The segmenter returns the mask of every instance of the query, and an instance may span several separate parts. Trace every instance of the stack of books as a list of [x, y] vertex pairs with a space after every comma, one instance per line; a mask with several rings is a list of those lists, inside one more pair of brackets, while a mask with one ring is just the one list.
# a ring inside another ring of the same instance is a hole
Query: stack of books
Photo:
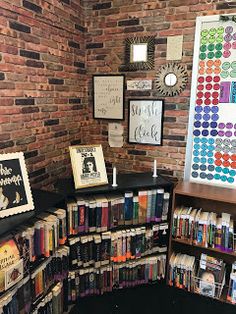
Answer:
[[193, 279], [195, 272], [195, 258], [196, 257], [185, 254], [178, 253], [178, 254], [173, 253], [170, 259], [169, 264], [169, 284], [170, 286], [174, 286], [189, 291], [193, 291], [193, 287], [194, 283]]
[[222, 250], [231, 252], [234, 251], [234, 223], [230, 215], [226, 213], [222, 213], [219, 218], [216, 213], [210, 212], [202, 211], [202, 209], [194, 209], [191, 207], [181, 207], [176, 209], [175, 209], [173, 217], [172, 232], [173, 237], [187, 240], [191, 243], [195, 245], [203, 246], [204, 247], [217, 248]]
[[113, 229], [121, 225], [134, 225], [152, 222], [157, 222], [166, 221], [168, 216], [170, 193], [165, 193], [164, 189], [150, 189], [152, 190], [139, 191], [136, 195], [132, 192], [126, 192], [123, 196], [122, 194], [104, 195], [92, 196], [85, 198], [77, 197], [77, 199], [69, 201], [67, 205], [68, 231], [70, 235], [74, 235], [91, 232], [102, 232]]
[[68, 292], [69, 296], [69, 303], [75, 302], [78, 297], [84, 297], [90, 295], [95, 295], [102, 294], [106, 292], [110, 292], [114, 289], [126, 288], [154, 282], [163, 279], [165, 275], [166, 255], [159, 255], [132, 261], [127, 263], [123, 263], [118, 265], [111, 265], [103, 266], [98, 269], [94, 268], [87, 268], [69, 272]]
[[117, 263], [122, 263], [131, 260], [143, 257], [147, 255], [159, 252], [167, 252], [167, 239], [168, 223], [156, 224], [149, 228], [144, 227], [128, 229], [114, 232], [106, 232], [98, 234], [76, 237], [69, 239], [71, 269], [76, 269], [79, 267], [85, 267], [92, 266], [96, 268], [109, 264], [110, 262]]

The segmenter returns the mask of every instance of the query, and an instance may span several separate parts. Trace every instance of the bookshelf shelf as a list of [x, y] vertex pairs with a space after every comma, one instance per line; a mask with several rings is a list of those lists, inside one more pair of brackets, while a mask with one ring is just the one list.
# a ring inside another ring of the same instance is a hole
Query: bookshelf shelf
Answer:
[[[187, 256], [194, 256], [196, 268], [194, 272], [197, 270], [198, 261], [200, 261], [201, 254], [203, 253], [214, 258], [223, 260], [226, 264], [226, 277], [225, 286], [221, 295], [218, 300], [225, 303], [232, 304], [227, 299], [227, 293], [228, 289], [227, 284], [229, 284], [229, 277], [232, 263], [236, 262], [236, 252], [219, 248], [208, 247], [198, 244], [192, 240], [188, 240], [185, 236], [186, 232], [192, 235], [192, 231], [189, 229], [182, 229], [182, 222], [177, 223], [176, 220], [180, 217], [177, 210], [175, 214], [175, 222], [173, 226], [174, 213], [177, 208], [192, 208], [191, 212], [195, 209], [201, 209], [203, 213], [206, 212], [212, 212], [216, 214], [216, 217], [222, 217], [222, 213], [229, 214], [233, 221], [236, 222], [236, 195], [235, 190], [231, 189], [208, 185], [193, 183], [184, 181], [177, 184], [173, 193], [172, 211], [170, 221], [170, 225], [171, 235], [169, 239], [169, 258], [175, 253], [187, 254]], [[184, 212], [181, 210], [183, 214], [182, 219], [187, 219]], [[204, 218], [202, 218], [202, 222], [198, 224], [204, 225]], [[205, 241], [210, 241], [206, 239], [206, 233], [204, 233]], [[198, 294], [199, 293], [191, 291], [190, 293]], [[202, 234], [197, 233], [197, 238]], [[187, 209], [186, 213], [190, 213]], [[196, 237], [196, 232], [194, 236]]]
[[222, 255], [220, 254], [228, 256], [231, 259], [236, 259], [236, 253], [227, 251], [224, 251], [217, 248], [214, 248], [206, 247], [192, 243], [193, 242], [188, 240], [176, 238], [172, 238], [172, 242], [175, 243], [183, 245], [186, 245], [190, 247], [196, 248], [200, 250], [205, 250], [207, 253], [207, 251], [216, 253]]
[[[68, 204], [68, 217], [69, 233], [68, 237], [71, 255], [70, 275], [75, 282], [82, 283], [87, 281], [86, 274], [93, 276], [95, 271], [99, 275], [107, 271], [111, 278], [109, 286], [103, 286], [96, 291], [85, 295], [101, 294], [112, 290], [152, 283], [153, 278], [147, 278], [144, 269], [157, 266], [157, 281], [165, 281], [165, 275], [168, 247], [170, 214], [172, 205], [172, 196], [174, 184], [168, 180], [160, 176], [153, 178], [151, 173], [131, 173], [129, 174], [117, 174], [117, 188], [112, 187], [112, 176], [108, 177], [108, 184], [106, 185], [76, 190], [72, 178], [59, 179], [56, 185], [57, 192], [64, 196]], [[84, 297], [83, 287], [80, 283], [76, 289], [78, 297]], [[141, 279], [137, 280], [134, 273], [140, 268]], [[168, 204], [168, 215], [163, 213], [164, 204]], [[74, 226], [73, 221], [80, 221], [81, 216], [83, 221], [79, 226]], [[96, 240], [92, 250], [84, 243], [90, 243]], [[121, 278], [127, 271], [131, 274], [125, 280]], [[163, 214], [159, 217], [157, 213], [157, 207]], [[141, 196], [146, 195], [141, 207]], [[163, 193], [159, 198], [157, 193]], [[160, 241], [160, 247], [155, 242]], [[165, 201], [167, 194], [169, 198]]]

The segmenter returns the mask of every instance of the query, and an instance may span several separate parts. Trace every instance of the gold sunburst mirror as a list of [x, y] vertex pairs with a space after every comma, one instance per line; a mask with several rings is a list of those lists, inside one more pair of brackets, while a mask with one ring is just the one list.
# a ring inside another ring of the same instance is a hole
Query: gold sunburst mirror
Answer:
[[180, 94], [185, 88], [187, 84], [188, 78], [188, 74], [185, 67], [180, 64], [174, 63], [170, 63], [161, 67], [158, 72], [156, 76], [155, 85], [156, 88], [162, 95], [167, 96], [176, 96]]

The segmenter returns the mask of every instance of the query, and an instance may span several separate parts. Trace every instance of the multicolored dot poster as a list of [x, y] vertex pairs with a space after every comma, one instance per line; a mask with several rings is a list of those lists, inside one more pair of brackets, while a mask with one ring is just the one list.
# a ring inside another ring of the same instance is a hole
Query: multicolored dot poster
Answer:
[[194, 182], [216, 185], [235, 188], [236, 186], [236, 24], [232, 19], [232, 15], [226, 15], [228, 21], [222, 21], [220, 16], [215, 16], [201, 17], [197, 18], [195, 38], [194, 60], [193, 69], [188, 138], [187, 145], [185, 174], [185, 179]]

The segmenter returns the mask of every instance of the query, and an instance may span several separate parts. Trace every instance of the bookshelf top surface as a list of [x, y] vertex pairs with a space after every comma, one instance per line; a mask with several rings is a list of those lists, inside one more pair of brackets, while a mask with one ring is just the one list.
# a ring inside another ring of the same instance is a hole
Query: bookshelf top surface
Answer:
[[19, 226], [25, 223], [34, 217], [38, 214], [45, 211], [50, 208], [55, 207], [59, 205], [64, 201], [64, 197], [63, 196], [53, 192], [50, 192], [36, 189], [32, 189], [32, 193], [34, 204], [35, 209], [30, 211], [29, 211], [19, 214], [14, 215], [0, 219], [0, 236], [1, 236], [8, 233], [12, 231]]
[[152, 173], [131, 173], [127, 174], [117, 174], [117, 182], [118, 186], [114, 188], [112, 185], [112, 176], [108, 176], [108, 184], [100, 186], [93, 187], [80, 189], [75, 190], [74, 185], [73, 178], [69, 178], [59, 179], [56, 185], [57, 191], [67, 197], [77, 195], [91, 194], [95, 194], [117, 192], [123, 192], [129, 190], [137, 190], [147, 188], [161, 187], [170, 189], [174, 186], [172, 182], [160, 176], [156, 178], [152, 178]]
[[204, 199], [211, 200], [219, 201], [229, 203], [236, 204], [236, 191], [233, 189], [203, 184], [193, 183], [185, 181], [179, 183], [178, 184], [175, 189], [175, 194], [189, 196], [191, 196]]

